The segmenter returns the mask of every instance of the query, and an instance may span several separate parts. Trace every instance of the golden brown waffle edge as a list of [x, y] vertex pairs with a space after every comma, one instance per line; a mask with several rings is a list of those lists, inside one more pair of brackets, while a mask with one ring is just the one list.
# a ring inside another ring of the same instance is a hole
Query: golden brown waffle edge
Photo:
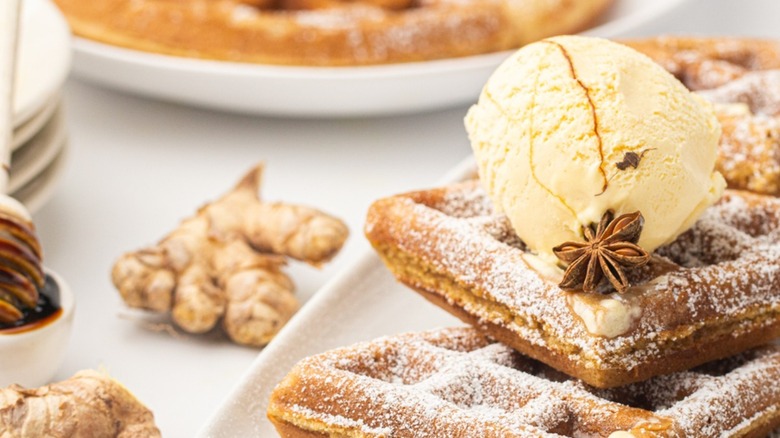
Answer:
[[762, 436], [780, 424], [780, 388], [773, 384], [780, 376], [780, 350], [776, 347], [767, 347], [698, 369], [664, 376], [615, 390], [599, 390], [567, 377], [490, 340], [470, 327], [398, 335], [335, 350], [302, 360], [275, 389], [271, 397], [268, 414], [282, 436], [397, 437], [442, 437], [608, 436], [613, 431], [630, 430], [640, 436], [717, 436], [725, 432], [737, 436]]

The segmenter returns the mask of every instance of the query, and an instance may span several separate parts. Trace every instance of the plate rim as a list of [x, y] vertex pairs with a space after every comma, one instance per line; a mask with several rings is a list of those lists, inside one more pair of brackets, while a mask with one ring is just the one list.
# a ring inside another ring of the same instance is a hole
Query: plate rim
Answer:
[[342, 81], [350, 81], [360, 77], [370, 79], [435, 73], [441, 70], [454, 71], [462, 71], [493, 66], [515, 51], [513, 50], [455, 58], [451, 58], [414, 62], [361, 66], [293, 66], [246, 63], [182, 57], [135, 50], [99, 42], [76, 36], [72, 39], [75, 52], [92, 56], [104, 57], [120, 63], [133, 63], [152, 68], [163, 68], [184, 73], [201, 74], [217, 74], [235, 77], [257, 77], [281, 79], [312, 79]]
[[44, 206], [54, 194], [56, 187], [64, 175], [68, 159], [70, 146], [67, 138], [62, 141], [62, 145], [56, 155], [38, 175], [21, 187], [8, 195], [23, 203], [30, 213], [34, 214]]
[[[7, 192], [14, 192], [20, 189], [43, 173], [50, 163], [55, 160], [62, 148], [67, 137], [67, 128], [63, 111], [61, 106], [57, 104], [51, 116], [29, 140], [14, 151], [11, 156]], [[26, 148], [30, 148], [27, 152], [30, 156], [26, 162], [19, 163], [19, 159], [14, 160], [14, 155]]]
[[[433, 70], [467, 70], [492, 66], [514, 53], [517, 49], [459, 57], [412, 62], [357, 66], [295, 66], [236, 62], [169, 55], [127, 48], [97, 41], [82, 37], [73, 36], [73, 50], [96, 56], [101, 56], [122, 62], [128, 62], [128, 58], [141, 65], [191, 72], [195, 69], [211, 74], [215, 73], [240, 76], [262, 74], [270, 77], [287, 78], [292, 77], [340, 80], [350, 80], [360, 77], [374, 78], [399, 75], [403, 76], [429, 73]], [[611, 38], [628, 31], [641, 24], [649, 22], [672, 9], [680, 6], [691, 0], [664, 0], [649, 3], [641, 14], [635, 12], [617, 20], [610, 21], [587, 29], [577, 34]]]
[[[68, 76], [72, 60], [72, 39], [70, 35], [70, 29], [64, 17], [56, 6], [49, 0], [24, 0], [22, 6], [21, 36], [19, 44], [20, 54], [25, 50], [25, 44], [36, 44], [27, 42], [31, 38], [47, 38], [45, 54], [38, 54], [37, 58], [49, 61], [45, 70], [49, 73], [46, 80], [36, 86], [35, 91], [28, 96], [21, 97], [18, 83], [14, 88], [13, 127], [18, 128], [35, 116], [50, 99], [59, 92]], [[16, 75], [24, 74], [25, 63], [19, 61], [16, 70]], [[36, 27], [45, 27], [45, 32], [38, 32], [33, 36]], [[25, 30], [32, 23], [36, 23], [32, 27], [33, 31]], [[26, 56], [36, 56], [22, 54], [17, 58], [22, 60]], [[58, 56], [52, 56], [52, 51], [59, 52]], [[51, 63], [51, 58], [60, 62]]]
[[[289, 66], [248, 63], [181, 57], [137, 50], [75, 37], [73, 41], [74, 77], [112, 89], [145, 97], [200, 108], [263, 116], [283, 116], [295, 118], [328, 118], [389, 116], [448, 108], [467, 103], [477, 97], [484, 82], [500, 63], [516, 50], [461, 57], [417, 62], [360, 66], [325, 67]], [[607, 21], [580, 33], [584, 35], [607, 37], [618, 37], [661, 17], [693, 0], [660, 0], [656, 2], [641, 0], [621, 0], [612, 6], [613, 16]]]
[[62, 99], [61, 93], [58, 91], [47, 100], [38, 111], [33, 114], [28, 120], [14, 128], [13, 133], [12, 148], [12, 152], [20, 148], [38, 134], [52, 118], [56, 110], [61, 107]]

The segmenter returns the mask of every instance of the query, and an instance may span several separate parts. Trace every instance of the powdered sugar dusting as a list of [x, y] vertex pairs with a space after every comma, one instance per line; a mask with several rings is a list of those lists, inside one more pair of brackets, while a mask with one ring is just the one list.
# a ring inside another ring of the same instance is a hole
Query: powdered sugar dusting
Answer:
[[385, 8], [366, 2], [344, 2], [335, 7], [300, 9], [256, 9], [252, 17], [247, 13], [245, 5], [238, 4], [231, 16], [235, 23], [246, 23], [250, 17], [264, 23], [264, 28], [274, 28], [300, 43], [321, 49], [317, 51], [306, 49], [310, 56], [309, 62], [317, 62], [317, 57], [344, 56], [354, 58], [353, 63], [360, 64], [382, 62], [400, 57], [408, 60], [441, 58], [443, 50], [455, 51], [449, 56], [459, 56], [466, 46], [478, 52], [502, 49], [506, 43], [507, 26], [506, 11], [498, 2], [488, 2], [472, 0], [440, 0], [435, 2], [412, 3], [408, 8], [398, 10]]
[[780, 116], [780, 70], [767, 70], [748, 73], [715, 89], [700, 91], [699, 94], [711, 101], [717, 103], [745, 103], [753, 114], [769, 116]]
[[718, 152], [718, 170], [722, 172], [731, 187], [751, 190], [756, 192], [776, 195], [780, 193], [780, 70], [767, 70], [748, 73], [717, 88], [699, 92], [700, 95], [715, 103], [716, 112], [723, 128], [723, 133]]
[[249, 21], [254, 19], [257, 17], [258, 13], [257, 9], [247, 5], [238, 4], [240, 5], [236, 5], [231, 14], [231, 20], [236, 23], [240, 23]]
[[[762, 352], [754, 361], [750, 361], [724, 376], [698, 376], [697, 388], [691, 395], [659, 412], [659, 414], [679, 419], [678, 425], [684, 436], [717, 436], [727, 431], [718, 422], [726, 422], [734, 428], [744, 427], [742, 420], [754, 416], [743, 406], [758, 406], [762, 407], [757, 413], [768, 411], [777, 413], [780, 402], [780, 390], [777, 360], [762, 360]], [[757, 387], [756, 376], [773, 377], [765, 381], [765, 386]], [[771, 357], [778, 358], [777, 351], [774, 351]]]
[[365, 23], [382, 21], [387, 15], [382, 9], [358, 4], [349, 7], [334, 9], [318, 9], [289, 12], [287, 14], [292, 16], [299, 25], [306, 27], [328, 30], [351, 28], [358, 24], [358, 20]]
[[[470, 327], [388, 337], [319, 355], [302, 361], [293, 372], [290, 387], [284, 381], [276, 391], [282, 398], [287, 391], [296, 394], [297, 401], [278, 408], [345, 430], [358, 431], [372, 436], [417, 437], [459, 436], [464, 437], [577, 436], [605, 436], [615, 430], [640, 429], [649, 425], [665, 429], [669, 436], [710, 436], [736, 429], [747, 418], [776, 409], [780, 399], [780, 387], [774, 385], [780, 377], [780, 348], [768, 347], [732, 360], [725, 372], [714, 374], [706, 368], [656, 378], [615, 390], [597, 390], [565, 376], [502, 345], [486, 339]], [[408, 381], [410, 374], [419, 377]]]
[[752, 71], [780, 68], [780, 49], [776, 42], [767, 40], [732, 38], [683, 38], [672, 36], [666, 36], [647, 40], [636, 41], [628, 43], [647, 54], [682, 81], [689, 88], [695, 90], [712, 89], [734, 80]]
[[723, 127], [723, 133], [718, 151], [717, 168], [724, 176], [731, 187], [750, 190], [755, 192], [776, 195], [780, 194], [780, 120], [779, 116], [753, 115], [746, 107], [741, 111], [732, 105], [726, 106], [716, 104], [716, 111]]

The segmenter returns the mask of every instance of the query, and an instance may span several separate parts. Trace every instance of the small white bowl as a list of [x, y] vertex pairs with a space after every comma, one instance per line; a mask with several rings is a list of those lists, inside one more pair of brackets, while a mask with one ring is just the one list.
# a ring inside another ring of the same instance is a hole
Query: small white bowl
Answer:
[[47, 384], [57, 371], [64, 359], [73, 323], [75, 304], [74, 297], [71, 290], [61, 277], [53, 271], [47, 270], [47, 274], [59, 287], [61, 313], [55, 320], [37, 328], [16, 333], [0, 333], [0, 387], [5, 387], [15, 383], [29, 388], [41, 386]]

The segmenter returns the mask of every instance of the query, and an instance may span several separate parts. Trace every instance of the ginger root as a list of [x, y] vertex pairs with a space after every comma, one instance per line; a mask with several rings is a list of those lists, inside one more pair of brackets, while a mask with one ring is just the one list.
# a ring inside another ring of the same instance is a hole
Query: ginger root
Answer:
[[199, 209], [196, 215], [183, 221], [179, 227], [154, 246], [122, 255], [112, 269], [112, 280], [128, 306], [160, 312], [170, 311], [175, 324], [189, 333], [203, 333], [211, 330], [220, 322], [227, 335], [236, 343], [253, 346], [262, 346], [268, 343], [299, 307], [292, 282], [281, 270], [289, 257], [317, 266], [333, 257], [342, 246], [348, 234], [347, 227], [339, 220], [314, 209], [282, 203], [269, 203], [260, 201], [259, 188], [262, 165], [257, 165], [228, 193], [218, 200]]
[[155, 425], [152, 412], [142, 404], [123, 386], [102, 373], [90, 370], [84, 370], [67, 380], [35, 389], [28, 389], [15, 385], [0, 390], [0, 437], [7, 438], [47, 437], [52, 438], [100, 438], [104, 437], [127, 438], [152, 438], [162, 436]]

